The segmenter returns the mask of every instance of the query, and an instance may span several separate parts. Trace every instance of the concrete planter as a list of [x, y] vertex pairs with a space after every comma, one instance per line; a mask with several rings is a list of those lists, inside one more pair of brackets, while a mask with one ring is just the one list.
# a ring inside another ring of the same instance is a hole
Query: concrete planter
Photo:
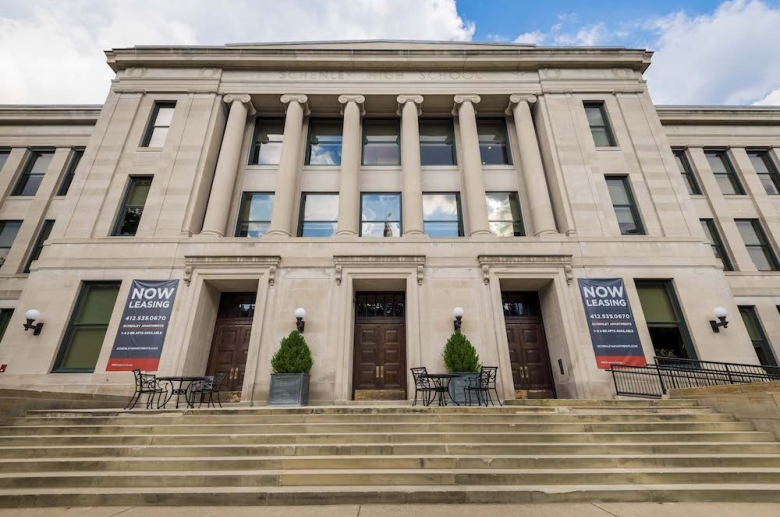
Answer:
[[[453, 374], [458, 376], [451, 379], [449, 385], [449, 393], [451, 400], [460, 405], [466, 405], [466, 395], [464, 389], [466, 385], [479, 377], [479, 372], [453, 372]], [[476, 393], [471, 393], [471, 405], [478, 405], [476, 398]]]
[[309, 395], [309, 388], [310, 374], [283, 374], [273, 373], [271, 377], [269, 405], [289, 405], [304, 406], [308, 405]]

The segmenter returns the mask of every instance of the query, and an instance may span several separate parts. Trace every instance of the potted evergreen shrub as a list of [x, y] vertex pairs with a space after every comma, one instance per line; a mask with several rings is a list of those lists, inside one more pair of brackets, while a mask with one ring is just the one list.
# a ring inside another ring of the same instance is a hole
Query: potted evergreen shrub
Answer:
[[282, 340], [280, 348], [271, 360], [273, 371], [271, 376], [270, 395], [269, 404], [274, 405], [294, 405], [303, 406], [308, 404], [309, 394], [309, 372], [312, 366], [312, 359], [310, 350], [302, 334], [297, 331], [293, 331]]
[[[451, 379], [449, 385], [449, 393], [452, 400], [458, 404], [466, 404], [466, 397], [464, 389], [469, 382], [475, 381], [478, 377], [481, 366], [479, 360], [479, 356], [475, 348], [461, 331], [457, 330], [451, 335], [446, 344], [443, 353], [444, 364], [449, 372], [457, 374], [457, 376]], [[472, 404], [477, 405], [476, 397], [472, 396]]]

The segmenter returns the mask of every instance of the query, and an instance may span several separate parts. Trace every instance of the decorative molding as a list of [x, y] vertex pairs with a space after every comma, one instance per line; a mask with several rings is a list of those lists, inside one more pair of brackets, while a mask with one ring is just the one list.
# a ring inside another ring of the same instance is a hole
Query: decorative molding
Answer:
[[571, 284], [573, 280], [572, 255], [479, 255], [478, 260], [482, 271], [484, 284], [489, 284], [490, 268], [500, 267], [507, 268], [521, 268], [562, 267], [566, 276], [567, 284]]
[[137, 78], [145, 76], [147, 72], [147, 68], [138, 67], [140, 68], [128, 68], [126, 72], [126, 76], [133, 78]]
[[186, 268], [185, 266], [183, 280], [186, 285], [189, 286], [191, 282], [192, 274], [193, 270], [192, 266], [187, 266]]
[[365, 96], [361, 95], [345, 95], [338, 96], [338, 102], [341, 104], [340, 111], [343, 116], [346, 105], [350, 102], [355, 102], [360, 110], [361, 117], [362, 115], [363, 117], [366, 113], [364, 105], [365, 101]]
[[556, 79], [560, 78], [561, 74], [561, 70], [557, 68], [550, 68], [546, 69], [542, 69], [541, 72], [542, 76], [549, 79]]
[[403, 94], [397, 96], [397, 101], [398, 105], [397, 114], [402, 117], [403, 106], [408, 102], [414, 102], [417, 106], [417, 113], [419, 117], [422, 114], [421, 105], [423, 103], [424, 99], [422, 95], [414, 94]]
[[202, 256], [185, 256], [184, 281], [186, 285], [190, 285], [193, 272], [195, 268], [200, 269], [235, 268], [246, 269], [258, 269], [267, 268], [269, 276], [269, 285], [274, 286], [276, 273], [281, 260], [280, 256], [232, 256], [204, 255]]
[[400, 255], [374, 256], [360, 255], [362, 256], [334, 256], [333, 258], [335, 269], [335, 279], [337, 286], [342, 284], [343, 268], [416, 268], [417, 274], [418, 284], [422, 283], [424, 276], [424, 272], [425, 256]]
[[454, 104], [451, 112], [453, 116], [459, 116], [459, 109], [467, 102], [471, 103], [475, 114], [477, 111], [476, 106], [481, 100], [480, 96], [476, 94], [458, 94], [454, 96]]
[[223, 101], [228, 104], [232, 104], [234, 102], [239, 102], [247, 105], [248, 111], [250, 116], [255, 114], [256, 110], [251, 100], [251, 96], [247, 94], [228, 94], [223, 97]]
[[296, 102], [301, 104], [303, 110], [304, 116], [308, 116], [311, 112], [309, 108], [307, 103], [308, 99], [307, 95], [303, 94], [285, 94], [281, 96], [280, 101], [284, 105], [286, 110], [290, 102]]
[[522, 102], [527, 102], [528, 104], [532, 104], [537, 102], [537, 96], [534, 94], [512, 94], [509, 98], [509, 103], [505, 111], [505, 115], [513, 116], [514, 108]]
[[418, 285], [422, 285], [424, 278], [424, 266], [422, 265], [418, 265], [417, 268], [417, 279]]
[[342, 266], [340, 265], [336, 265], [335, 268], [335, 280], [337, 285], [341, 285], [342, 281]]

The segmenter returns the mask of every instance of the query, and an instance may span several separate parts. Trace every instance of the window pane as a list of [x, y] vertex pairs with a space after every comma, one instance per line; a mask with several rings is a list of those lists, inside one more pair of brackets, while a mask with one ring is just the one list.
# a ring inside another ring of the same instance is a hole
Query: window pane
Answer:
[[646, 284], [638, 287], [638, 293], [645, 318], [647, 322], [662, 323], [677, 323], [677, 318], [665, 284]]
[[424, 194], [423, 199], [424, 221], [459, 221], [459, 216], [457, 198], [456, 194]]
[[269, 164], [274, 165], [279, 164], [282, 146], [284, 127], [284, 121], [280, 120], [268, 120], [260, 119], [257, 124], [255, 147], [252, 164]]
[[127, 208], [124, 213], [121, 224], [116, 235], [119, 236], [132, 236], [136, 235], [137, 231], [143, 211], [143, 208]]
[[780, 192], [780, 188], [778, 185], [778, 181], [774, 174], [759, 174], [759, 178], [767, 194], [772, 195], [776, 195]]
[[400, 165], [400, 120], [376, 120], [366, 119], [363, 124], [363, 165]]
[[758, 322], [753, 307], [739, 307], [742, 318], [751, 340], [761, 340], [763, 336], [762, 336], [758, 326]]
[[44, 176], [36, 174], [20, 178], [21, 183], [15, 195], [24, 196], [33, 196], [36, 194], [39, 187], [42, 181]]
[[240, 218], [243, 221], [270, 221], [272, 215], [274, 194], [260, 194], [252, 193], [250, 194], [245, 194], [244, 200], [242, 204], [242, 212]]
[[728, 171], [724, 162], [722, 153], [706, 153], [707, 158], [710, 166], [714, 174], [721, 173], [727, 173]]
[[760, 174], [763, 173], [769, 173], [770, 171], [767, 166], [765, 159], [764, 153], [749, 153], [749, 157], [752, 164], [756, 172]]
[[608, 147], [612, 146], [611, 140], [607, 128], [592, 128], [591, 131], [593, 136], [594, 142], [597, 147]]
[[6, 151], [0, 151], [0, 169], [1, 171], [8, 158], [10, 154], [10, 152]]
[[674, 154], [676, 162], [677, 162], [679, 172], [682, 174], [686, 174], [690, 171], [688, 171], [684, 161], [683, 162], [682, 152], [678, 152]]
[[424, 233], [431, 237], [460, 237], [458, 223], [436, 222], [424, 222]]
[[442, 121], [420, 120], [420, 143], [421, 165], [455, 165], [454, 140], [453, 126], [451, 120]]
[[257, 238], [261, 237], [266, 234], [269, 228], [270, 223], [266, 222], [260, 223], [255, 222], [253, 223], [240, 223], [239, 227], [238, 236], [241, 237], [253, 237]]
[[489, 221], [512, 221], [516, 219], [516, 214], [513, 214], [512, 206], [509, 193], [488, 193], [486, 196], [488, 216]]
[[0, 309], [0, 344], [4, 335], [9, 323], [15, 309]]
[[62, 183], [57, 194], [58, 196], [62, 196], [67, 194], [72, 183], [75, 173], [75, 171], [79, 163], [83, 156], [84, 152], [83, 150], [76, 150], [73, 155]]
[[613, 205], [630, 205], [631, 203], [626, 187], [625, 180], [621, 178], [609, 178], [606, 180]]
[[152, 181], [151, 179], [132, 178], [131, 190], [126, 203], [129, 206], [144, 206], [146, 201]]
[[302, 233], [302, 237], [329, 237], [335, 234], [337, 225], [337, 223], [319, 222], [304, 222]]
[[401, 234], [401, 230], [400, 223], [396, 222], [379, 222], [375, 223], [363, 222], [361, 230], [361, 235], [371, 237], [399, 237]]
[[478, 120], [477, 125], [480, 149], [481, 158], [483, 165], [500, 164], [510, 164], [506, 135], [507, 137], [507, 133], [505, 123], [499, 120]]
[[110, 319], [118, 293], [118, 286], [112, 285], [92, 285], [88, 287], [87, 295], [83, 297], [81, 306], [78, 309], [78, 315], [73, 321], [78, 324], [107, 325]]
[[715, 178], [719, 186], [722, 193], [726, 195], [733, 195], [739, 193], [734, 180], [732, 176], [727, 174], [716, 174]]
[[686, 350], [682, 334], [678, 326], [670, 327], [648, 327], [655, 355], [658, 357], [664, 357], [688, 359], [691, 358]]
[[497, 222], [491, 221], [489, 223], [491, 232], [496, 235], [500, 237], [510, 237], [519, 235], [523, 234], [517, 232], [521, 231], [520, 226], [512, 222]]
[[401, 218], [401, 204], [400, 195], [396, 194], [362, 194], [362, 221], [399, 221]]
[[767, 249], [763, 247], [748, 247], [747, 250], [755, 266], [758, 271], [772, 271], [775, 269]]
[[34, 158], [34, 162], [27, 172], [30, 174], [45, 174], [48, 168], [53, 157], [53, 152], [41, 152], [36, 154], [36, 158]]
[[757, 245], [762, 245], [763, 241], [759, 236], [752, 220], [736, 220], [735, 222], [744, 242], [746, 246]]
[[67, 345], [67, 351], [59, 368], [68, 369], [94, 369], [98, 359], [102, 346], [106, 331], [105, 327], [98, 328], [76, 328], [72, 331], [69, 342]]
[[0, 248], [10, 248], [12, 245], [21, 226], [22, 221], [0, 221]]
[[335, 221], [338, 219], [339, 197], [335, 194], [308, 194], [305, 196], [304, 221]]
[[615, 207], [614, 209], [621, 234], [626, 235], [641, 234], [635, 220], [633, 213], [630, 207]]
[[585, 108], [588, 124], [593, 128], [599, 126], [606, 126], [602, 111], [600, 106], [593, 106], [586, 106]]
[[341, 122], [329, 121], [315, 121], [310, 122], [308, 141], [307, 164], [324, 165], [340, 165], [341, 161], [342, 141], [342, 126]]
[[162, 107], [162, 106], [158, 108], [157, 115], [154, 126], [170, 126], [175, 109], [174, 107]]
[[154, 127], [149, 140], [148, 147], [163, 147], [168, 134], [169, 128], [167, 127]]

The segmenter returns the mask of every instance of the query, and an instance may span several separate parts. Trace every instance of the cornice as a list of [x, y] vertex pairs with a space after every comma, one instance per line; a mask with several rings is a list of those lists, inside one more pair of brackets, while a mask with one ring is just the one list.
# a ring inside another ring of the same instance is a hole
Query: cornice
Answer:
[[490, 280], [490, 268], [544, 268], [546, 267], [562, 268], [566, 276], [567, 283], [570, 284], [573, 279], [572, 259], [572, 255], [567, 255], [555, 254], [553, 255], [479, 255], [478, 259], [483, 275], [483, 283], [488, 284]]
[[96, 124], [102, 110], [102, 105], [0, 105], [0, 124], [45, 124], [92, 125]]
[[656, 109], [662, 124], [667, 125], [780, 125], [780, 107], [750, 106], [657, 106]]
[[184, 276], [183, 279], [186, 285], [190, 285], [193, 271], [196, 267], [198, 269], [249, 268], [253, 269], [262, 268], [267, 268], [269, 272], [269, 284], [274, 286], [275, 278], [275, 274], [281, 260], [281, 256], [234, 256], [212, 255], [186, 255], [185, 260]]
[[348, 256], [334, 256], [333, 261], [335, 268], [335, 276], [336, 284], [340, 285], [342, 281], [342, 271], [344, 267], [353, 268], [415, 268], [417, 271], [417, 278], [418, 284], [422, 284], [424, 277], [424, 272], [425, 256], [411, 255], [352, 255]]

